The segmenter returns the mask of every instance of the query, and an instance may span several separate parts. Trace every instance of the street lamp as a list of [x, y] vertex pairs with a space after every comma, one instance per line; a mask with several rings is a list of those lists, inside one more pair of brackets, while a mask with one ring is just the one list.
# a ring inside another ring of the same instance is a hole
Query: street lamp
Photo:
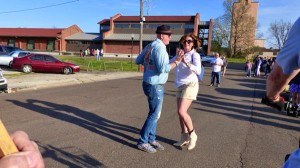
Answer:
[[131, 48], [131, 68], [132, 70], [133, 58], [133, 44], [134, 34], [131, 34], [132, 47]]

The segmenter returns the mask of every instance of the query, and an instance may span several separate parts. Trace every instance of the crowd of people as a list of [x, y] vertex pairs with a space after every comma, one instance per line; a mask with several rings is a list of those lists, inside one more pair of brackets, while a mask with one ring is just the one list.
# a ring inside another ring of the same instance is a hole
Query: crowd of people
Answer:
[[249, 59], [248, 59], [245, 64], [245, 68], [246, 76], [249, 77], [258, 77], [262, 76], [261, 73], [262, 72], [264, 73], [264, 77], [267, 77], [269, 73], [270, 73], [273, 68], [273, 66], [275, 62], [275, 57], [269, 57], [271, 58], [266, 57], [262, 57], [258, 55], [255, 57], [254, 58], [252, 63]]
[[81, 50], [80, 48], [80, 57], [82, 57], [95, 56], [97, 60], [100, 60], [100, 57], [104, 56], [103, 55], [103, 49], [101, 49], [99, 50], [98, 48], [94, 49], [86, 48], [85, 50]]
[[[196, 100], [199, 88], [198, 80], [198, 76], [201, 72], [201, 57], [195, 50], [201, 45], [201, 41], [198, 37], [191, 33], [182, 36], [179, 42], [180, 46], [175, 57], [170, 61], [166, 48], [170, 41], [172, 33], [170, 26], [166, 25], [162, 25], [157, 27], [156, 33], [157, 37], [154, 41], [146, 46], [136, 60], [136, 64], [142, 64], [144, 68], [143, 80], [142, 85], [143, 91], [147, 98], [149, 107], [148, 115], [140, 132], [140, 136], [137, 142], [137, 148], [150, 153], [154, 153], [158, 150], [165, 150], [164, 146], [159, 143], [156, 139], [156, 133], [157, 123], [160, 117], [162, 110], [164, 95], [164, 86], [167, 81], [169, 72], [175, 68], [175, 80], [177, 112], [180, 126], [180, 140], [173, 145], [178, 146], [188, 145], [188, 150], [194, 149], [196, 145], [197, 137], [191, 116], [188, 114], [188, 110], [193, 101]], [[300, 64], [300, 46], [293, 41], [300, 41], [300, 19], [298, 19], [292, 29], [284, 47], [280, 53], [276, 62], [273, 59], [265, 60], [257, 56], [254, 61], [254, 68], [255, 76], [260, 76], [260, 67], [265, 65], [265, 75], [270, 74], [267, 80], [267, 90], [265, 100], [266, 104], [275, 107], [282, 105], [282, 101], [279, 95], [284, 89], [291, 79], [295, 77], [299, 72]], [[19, 167], [18, 164], [23, 164], [22, 167], [44, 167], [44, 162], [36, 144], [29, 139], [28, 135], [24, 132], [18, 132], [11, 135], [13, 140], [20, 152], [4, 157], [0, 159], [0, 167]], [[223, 76], [225, 75], [227, 62], [224, 56], [221, 60], [219, 53], [215, 53], [215, 58], [212, 62], [211, 85], [213, 86], [216, 78], [217, 87], [220, 87], [220, 78], [223, 65]], [[300, 151], [298, 148], [291, 156], [283, 167], [299, 167], [300, 163]], [[246, 66], [247, 76], [251, 76], [252, 63], [248, 59]], [[89, 55], [89, 49], [84, 51], [85, 55]], [[97, 50], [91, 51], [98, 55]]]

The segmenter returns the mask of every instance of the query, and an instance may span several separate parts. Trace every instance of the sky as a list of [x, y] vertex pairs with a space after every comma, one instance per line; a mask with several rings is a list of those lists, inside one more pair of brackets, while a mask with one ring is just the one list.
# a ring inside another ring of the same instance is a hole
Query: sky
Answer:
[[[124, 16], [138, 16], [140, 13], [140, 0], [0, 0], [1, 4], [0, 13], [0, 27], [5, 28], [66, 28], [74, 24], [78, 25], [84, 32], [93, 33], [99, 32], [99, 26], [97, 23], [104, 19], [108, 19], [113, 16], [119, 13]], [[224, 14], [223, 0], [151, 0], [151, 5], [148, 9], [145, 5], [144, 12], [144, 16], [150, 15], [148, 16], [166, 15], [164, 16], [181, 15], [186, 16], [191, 15], [195, 16], [199, 12], [201, 21], [209, 21], [210, 19], [214, 19]], [[259, 25], [258, 32], [262, 33], [265, 39], [269, 38], [270, 36], [268, 29], [271, 22], [283, 20], [294, 23], [300, 15], [299, 9], [300, 5], [298, 0], [254, 0], [259, 2], [258, 17], [258, 21]]]

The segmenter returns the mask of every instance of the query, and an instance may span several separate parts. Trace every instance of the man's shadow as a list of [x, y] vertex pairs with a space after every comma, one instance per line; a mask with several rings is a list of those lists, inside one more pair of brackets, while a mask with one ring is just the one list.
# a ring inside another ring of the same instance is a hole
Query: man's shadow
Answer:
[[[32, 99], [28, 99], [25, 103], [20, 101], [14, 100], [6, 100], [12, 103], [19, 106], [51, 117], [57, 119], [79, 126], [99, 135], [103, 136], [127, 146], [134, 148], [136, 149], [137, 139], [120, 131], [125, 131], [131, 133], [139, 135], [140, 129], [130, 126], [123, 124], [118, 123], [104, 118], [100, 116], [93, 113], [89, 112], [83, 110], [72, 106], [59, 104], [54, 103], [45, 101]], [[170, 144], [174, 143], [174, 141], [157, 135], [157, 139], [163, 142]]]
[[[139, 134], [139, 129], [134, 127], [118, 123], [104, 118], [94, 114], [90, 112], [85, 111], [78, 108], [67, 105], [63, 105], [45, 101], [29, 99], [26, 103], [14, 100], [7, 100], [19, 106], [54, 118], [79, 126], [99, 135], [101, 135], [115, 141], [128, 146], [135, 148], [137, 140], [131, 136], [128, 135], [121, 132], [122, 131], [131, 132], [129, 133]], [[118, 137], [122, 137], [125, 139], [121, 139], [123, 138]], [[128, 141], [124, 140], [127, 139]]]

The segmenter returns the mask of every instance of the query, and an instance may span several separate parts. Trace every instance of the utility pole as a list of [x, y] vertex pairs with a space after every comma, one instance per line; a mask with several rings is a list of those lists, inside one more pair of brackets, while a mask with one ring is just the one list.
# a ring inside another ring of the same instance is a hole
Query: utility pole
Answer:
[[144, 0], [140, 0], [140, 34], [139, 36], [140, 40], [139, 53], [143, 52], [142, 51], [143, 45], [142, 47], [143, 37], [143, 24], [144, 18], [143, 14], [144, 8]]
[[[143, 14], [144, 8], [144, 0], [140, 0], [140, 33], [139, 38], [140, 42], [139, 47], [139, 53], [141, 53], [143, 48], [142, 44], [143, 42], [143, 24], [144, 18]], [[143, 71], [143, 67], [144, 66], [140, 65], [139, 64], [138, 71], [142, 72]]]

